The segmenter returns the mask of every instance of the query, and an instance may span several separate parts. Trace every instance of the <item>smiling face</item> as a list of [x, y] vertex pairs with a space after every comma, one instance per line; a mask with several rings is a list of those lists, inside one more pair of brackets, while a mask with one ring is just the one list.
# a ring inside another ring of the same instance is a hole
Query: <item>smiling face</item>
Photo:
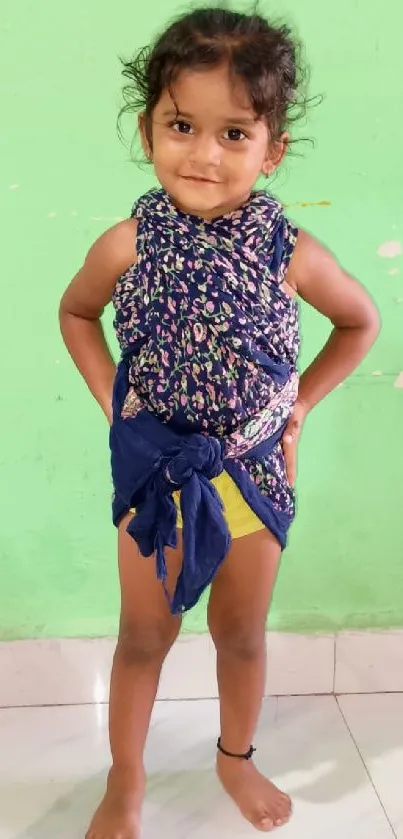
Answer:
[[[227, 66], [205, 70], [181, 72], [173, 87], [174, 102], [168, 90], [164, 90], [152, 115], [152, 158], [158, 180], [174, 202], [182, 211], [208, 219], [232, 211], [247, 201], [260, 173], [270, 174], [280, 162], [286, 150], [287, 134], [274, 144], [271, 140], [267, 123], [262, 117], [257, 120], [242, 82], [236, 84], [230, 79]], [[143, 147], [148, 155], [151, 151], [146, 135], [144, 114], [139, 119]]]

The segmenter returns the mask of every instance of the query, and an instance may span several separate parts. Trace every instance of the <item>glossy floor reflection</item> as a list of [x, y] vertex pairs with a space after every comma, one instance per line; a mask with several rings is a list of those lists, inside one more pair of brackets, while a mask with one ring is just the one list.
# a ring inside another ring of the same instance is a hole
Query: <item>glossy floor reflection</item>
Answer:
[[[388, 839], [403, 836], [403, 812], [401, 788], [403, 773], [403, 695], [334, 698], [316, 697], [270, 699], [266, 701], [256, 741], [258, 766], [294, 799], [294, 815], [291, 823], [274, 833], [283, 839]], [[75, 706], [71, 707], [13, 709], [0, 710], [0, 839], [83, 839], [88, 822], [102, 794], [109, 761], [106, 706]], [[197, 700], [190, 702], [163, 702], [156, 706], [146, 754], [149, 777], [147, 800], [144, 813], [144, 839], [245, 839], [260, 835], [243, 820], [221, 790], [214, 776], [215, 743], [218, 729], [218, 706], [215, 700]]]

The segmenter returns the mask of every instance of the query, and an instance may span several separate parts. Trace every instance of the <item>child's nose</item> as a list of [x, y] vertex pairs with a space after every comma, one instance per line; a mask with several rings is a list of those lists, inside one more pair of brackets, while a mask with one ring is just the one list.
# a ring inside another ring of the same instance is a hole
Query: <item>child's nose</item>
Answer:
[[205, 135], [200, 135], [199, 137], [195, 137], [189, 157], [189, 161], [195, 168], [200, 167], [201, 171], [198, 173], [203, 176], [203, 169], [207, 166], [219, 166], [221, 159], [221, 148], [215, 137], [208, 137]]

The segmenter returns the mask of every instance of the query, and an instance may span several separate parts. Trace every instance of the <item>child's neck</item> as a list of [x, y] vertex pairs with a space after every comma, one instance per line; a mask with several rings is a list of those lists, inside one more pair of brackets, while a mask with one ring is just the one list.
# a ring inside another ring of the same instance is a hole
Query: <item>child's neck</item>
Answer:
[[209, 223], [220, 217], [228, 215], [235, 212], [243, 206], [249, 201], [253, 191], [249, 191], [248, 193], [238, 200], [238, 201], [215, 207], [210, 210], [190, 209], [181, 204], [174, 196], [170, 195], [171, 201], [178, 210], [186, 215], [195, 217], [207, 223]]

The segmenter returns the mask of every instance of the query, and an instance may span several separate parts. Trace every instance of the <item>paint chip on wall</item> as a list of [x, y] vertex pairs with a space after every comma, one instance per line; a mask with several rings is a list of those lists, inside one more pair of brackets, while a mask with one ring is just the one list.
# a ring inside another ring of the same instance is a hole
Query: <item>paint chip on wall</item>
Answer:
[[403, 389], [403, 371], [401, 372], [400, 372], [396, 380], [395, 381], [394, 385], [396, 388]]
[[402, 254], [402, 246], [401, 242], [397, 241], [388, 241], [390, 242], [385, 242], [379, 247], [377, 252], [380, 257], [392, 259]]
[[395, 267], [388, 271], [388, 274], [391, 276], [397, 276], [399, 273], [399, 269]]
[[288, 204], [284, 204], [284, 207], [288, 208], [291, 207], [301, 207], [305, 208], [310, 207], [330, 207], [332, 202], [325, 200], [310, 202], [305, 202], [299, 201]]

